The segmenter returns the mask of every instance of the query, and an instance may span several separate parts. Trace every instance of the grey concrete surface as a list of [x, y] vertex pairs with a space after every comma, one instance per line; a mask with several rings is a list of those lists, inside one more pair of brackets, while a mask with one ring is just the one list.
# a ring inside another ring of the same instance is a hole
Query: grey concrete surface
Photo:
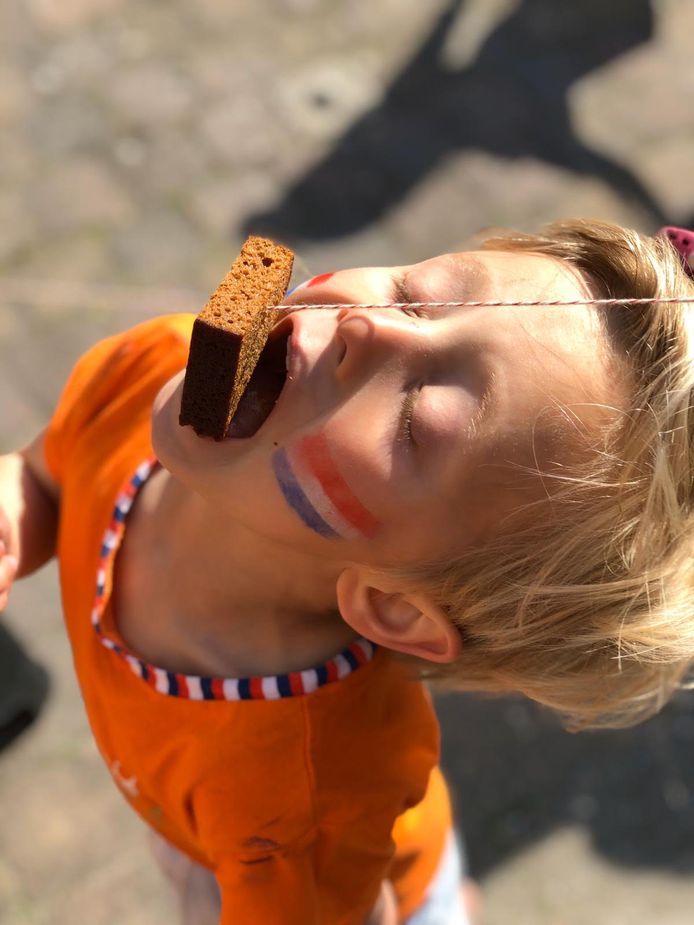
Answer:
[[[95, 339], [161, 311], [196, 308], [222, 275], [247, 230], [267, 230], [296, 247], [299, 276], [363, 263], [404, 263], [461, 246], [484, 226], [531, 227], [565, 215], [594, 215], [654, 230], [664, 219], [682, 224], [694, 217], [694, 54], [694, 5], [687, 0], [429, 0], [195, 0], [2, 0], [0, 15], [0, 450], [25, 442], [43, 425], [73, 360]], [[438, 703], [444, 729], [444, 759], [469, 844], [472, 869], [485, 891], [484, 922], [542, 925], [684, 925], [694, 919], [694, 711], [686, 698], [637, 731], [571, 737], [544, 714], [521, 702], [445, 697]], [[88, 916], [92, 925], [148, 925], [174, 921], [171, 899], [148, 858], [141, 830], [102, 769], [84, 720], [61, 624], [54, 568], [50, 567], [14, 590], [7, 621], [30, 653], [51, 670], [52, 691], [37, 723], [0, 754], [0, 924], [5, 925], [70, 925]]]

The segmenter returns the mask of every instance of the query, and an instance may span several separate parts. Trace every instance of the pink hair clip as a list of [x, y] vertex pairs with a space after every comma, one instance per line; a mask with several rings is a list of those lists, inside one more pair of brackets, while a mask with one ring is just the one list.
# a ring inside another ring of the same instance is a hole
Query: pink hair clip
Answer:
[[658, 233], [668, 238], [675, 249], [680, 255], [684, 269], [690, 277], [694, 279], [694, 232], [686, 229], [673, 226], [664, 226]]

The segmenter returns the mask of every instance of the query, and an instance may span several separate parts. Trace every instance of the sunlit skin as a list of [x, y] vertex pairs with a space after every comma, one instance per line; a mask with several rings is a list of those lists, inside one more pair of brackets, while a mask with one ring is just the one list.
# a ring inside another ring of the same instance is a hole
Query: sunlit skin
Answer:
[[319, 431], [305, 435], [287, 448], [281, 447], [273, 452], [272, 462], [276, 480], [288, 504], [307, 527], [323, 537], [349, 539], [374, 536], [383, 525], [360, 501], [341, 474], [339, 464], [333, 457], [330, 442], [325, 433]]
[[[538, 453], [557, 450], [541, 429], [547, 410], [565, 404], [588, 431], [618, 402], [614, 373], [594, 306], [525, 308], [493, 307], [432, 309], [419, 318], [398, 309], [301, 309], [281, 323], [291, 329], [288, 380], [272, 413], [254, 437], [213, 442], [178, 424], [183, 373], [171, 380], [156, 399], [153, 420], [154, 447], [164, 466], [146, 487], [142, 505], [152, 516], [147, 539], [157, 544], [162, 576], [175, 576], [163, 590], [179, 617], [164, 621], [173, 628], [171, 652], [180, 652], [187, 671], [263, 673], [303, 667], [333, 653], [364, 628], [350, 603], [386, 565], [450, 555], [484, 539], [511, 509], [541, 495], [541, 481], [511, 467], [541, 465]], [[578, 299], [592, 296], [584, 280], [566, 264], [545, 256], [488, 251], [445, 255], [408, 267], [352, 269], [336, 272], [294, 292], [286, 304], [402, 302], [404, 285], [408, 301]], [[342, 478], [381, 527], [370, 536], [326, 537], [309, 528], [281, 493], [272, 458], [312, 434], [324, 435]], [[441, 661], [456, 655], [450, 639], [428, 650]], [[337, 616], [338, 601], [352, 627]], [[380, 590], [392, 596], [397, 591], [384, 582]]]

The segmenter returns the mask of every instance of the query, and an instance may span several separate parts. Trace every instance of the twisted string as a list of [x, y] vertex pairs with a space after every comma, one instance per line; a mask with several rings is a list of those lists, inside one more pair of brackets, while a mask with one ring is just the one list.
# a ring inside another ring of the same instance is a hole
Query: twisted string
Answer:
[[635, 305], [653, 303], [674, 303], [687, 304], [694, 303], [694, 296], [690, 297], [662, 297], [581, 299], [568, 301], [559, 300], [511, 301], [506, 300], [488, 301], [401, 302], [375, 303], [327, 303], [323, 304], [301, 303], [290, 305], [278, 304], [274, 309], [292, 311], [302, 309], [346, 309], [405, 308], [487, 307], [518, 307], [600, 305]]
[[[125, 310], [151, 315], [164, 309], [168, 311], [195, 312], [207, 300], [201, 290], [189, 290], [173, 287], [144, 287], [64, 280], [0, 277], [0, 305], [19, 302], [29, 307], [53, 309], [68, 306], [75, 308], [88, 304], [114, 311]], [[579, 299], [574, 301], [553, 300], [517, 301], [461, 301], [365, 303], [339, 303], [279, 305], [274, 308], [278, 311], [289, 311], [312, 308], [331, 309], [413, 308], [566, 306], [583, 305], [637, 305], [651, 302], [689, 304], [694, 303], [694, 297], [688, 297]]]

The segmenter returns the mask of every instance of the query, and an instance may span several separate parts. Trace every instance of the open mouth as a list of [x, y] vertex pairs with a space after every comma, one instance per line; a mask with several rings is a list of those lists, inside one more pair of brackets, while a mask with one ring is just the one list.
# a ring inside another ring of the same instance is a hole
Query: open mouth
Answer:
[[283, 320], [271, 331], [246, 388], [241, 398], [227, 430], [227, 437], [245, 438], [254, 436], [267, 419], [279, 398], [287, 378], [288, 352], [292, 326], [288, 320]]

